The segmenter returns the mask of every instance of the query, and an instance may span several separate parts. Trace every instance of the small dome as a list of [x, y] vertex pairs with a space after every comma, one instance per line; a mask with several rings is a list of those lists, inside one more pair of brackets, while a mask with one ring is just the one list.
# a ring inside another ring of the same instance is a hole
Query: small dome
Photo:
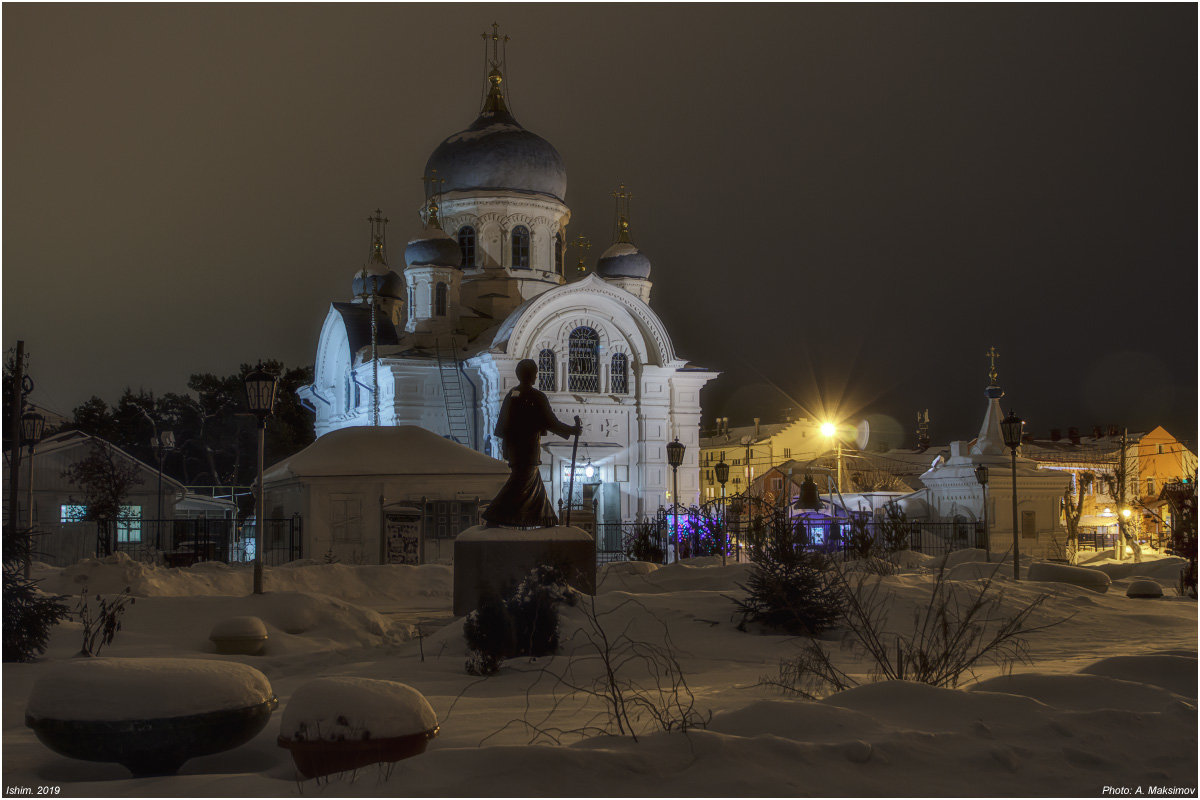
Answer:
[[393, 270], [389, 270], [385, 273], [367, 274], [365, 283], [361, 272], [356, 275], [353, 281], [352, 288], [353, 297], [357, 298], [369, 295], [372, 289], [372, 283], [376, 296], [402, 299], [405, 295], [405, 283], [403, 278]]
[[617, 242], [608, 248], [600, 257], [595, 271], [601, 278], [611, 278], [624, 277], [628, 278], [649, 279], [651, 268], [651, 261], [630, 242]]
[[405, 250], [405, 260], [408, 267], [433, 266], [461, 268], [462, 262], [462, 253], [457, 241], [439, 228], [430, 227], [419, 237], [410, 240]]
[[505, 108], [484, 111], [470, 127], [447, 138], [438, 146], [427, 161], [424, 174], [436, 174], [445, 181], [441, 191], [496, 189], [549, 195], [561, 201], [566, 193], [566, 170], [561, 156], [549, 142], [522, 127]]

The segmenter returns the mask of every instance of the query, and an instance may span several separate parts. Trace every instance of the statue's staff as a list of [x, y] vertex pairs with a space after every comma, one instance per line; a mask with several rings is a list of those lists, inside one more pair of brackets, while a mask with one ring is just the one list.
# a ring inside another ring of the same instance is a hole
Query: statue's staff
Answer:
[[569, 485], [567, 496], [567, 508], [565, 516], [565, 525], [570, 527], [571, 512], [573, 496], [573, 487], [575, 475], [575, 469], [576, 457], [581, 429], [581, 422], [580, 418], [577, 414], [574, 418], [576, 428], [579, 432], [575, 433], [572, 449]]

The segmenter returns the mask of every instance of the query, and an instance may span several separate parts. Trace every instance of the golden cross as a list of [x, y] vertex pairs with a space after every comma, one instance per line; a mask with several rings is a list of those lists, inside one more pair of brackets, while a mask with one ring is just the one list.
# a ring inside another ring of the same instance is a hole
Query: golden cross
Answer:
[[998, 376], [995, 366], [995, 359], [999, 357], [1000, 353], [992, 345], [984, 355], [990, 359], [990, 366], [988, 374], [990, 381], [990, 385], [996, 385], [996, 381]]
[[584, 259], [586, 251], [592, 246], [590, 238], [585, 235], [581, 234], [568, 244], [569, 247], [575, 247], [579, 249], [579, 256], [576, 267], [580, 273], [585, 273], [587, 270]]
[[493, 22], [492, 26], [493, 30], [490, 34], [486, 32], [481, 33], [481, 37], [486, 41], [491, 39], [493, 52], [491, 61], [494, 68], [499, 66], [499, 59], [498, 48], [501, 41], [507, 43], [510, 39], [509, 35], [500, 36], [498, 32], [499, 28], [498, 23]]

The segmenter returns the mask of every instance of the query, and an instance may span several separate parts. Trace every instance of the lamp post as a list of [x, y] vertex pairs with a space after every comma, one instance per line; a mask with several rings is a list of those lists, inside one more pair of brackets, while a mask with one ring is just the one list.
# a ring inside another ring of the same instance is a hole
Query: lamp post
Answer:
[[672, 504], [673, 526], [672, 537], [676, 550], [676, 557], [678, 560], [678, 486], [677, 471], [683, 462], [685, 447], [676, 437], [674, 441], [667, 444], [667, 452], [668, 462], [673, 471], [673, 487]]
[[722, 560], [723, 566], [726, 564], [727, 553], [729, 548], [729, 537], [728, 520], [725, 506], [726, 486], [729, 476], [729, 466], [722, 458], [714, 467], [715, 477], [721, 487], [721, 524], [724, 536]]
[[1019, 563], [1020, 559], [1019, 544], [1016, 457], [1016, 451], [1022, 440], [1023, 426], [1023, 420], [1011, 412], [1000, 424], [1004, 444], [1011, 449], [1012, 507], [1012, 520], [1014, 567], [1014, 580], [1019, 580]]
[[990, 564], [990, 537], [988, 527], [988, 500], [987, 487], [989, 475], [988, 466], [981, 464], [974, 469], [975, 478], [982, 488], [983, 494], [983, 519], [985, 539], [985, 559]]
[[158, 551], [162, 551], [161, 526], [163, 519], [163, 502], [162, 485], [164, 460], [167, 454], [175, 449], [175, 437], [173, 431], [162, 431], [152, 439], [151, 444], [157, 457], [158, 474], [157, 479], [157, 509], [155, 547]]
[[35, 445], [43, 435], [45, 420], [41, 414], [31, 411], [21, 415], [20, 437], [29, 447], [27, 458], [29, 462], [27, 486], [27, 509], [26, 530], [23, 539], [24, 563], [24, 578], [31, 579], [31, 545], [33, 533], [34, 517], [33, 494], [33, 458]]
[[278, 379], [273, 375], [265, 371], [260, 363], [255, 370], [245, 376], [244, 381], [248, 408], [257, 418], [259, 434], [257, 468], [258, 473], [254, 540], [255, 544], [253, 583], [253, 594], [263, 594], [262, 549], [262, 531], [264, 523], [263, 481], [265, 446], [265, 428], [267, 418], [272, 415], [278, 387]]
[[841, 442], [836, 436], [837, 430], [837, 426], [830, 422], [826, 422], [821, 425], [821, 433], [830, 439], [835, 450], [836, 466], [836, 484], [839, 494], [841, 489], [842, 465]]

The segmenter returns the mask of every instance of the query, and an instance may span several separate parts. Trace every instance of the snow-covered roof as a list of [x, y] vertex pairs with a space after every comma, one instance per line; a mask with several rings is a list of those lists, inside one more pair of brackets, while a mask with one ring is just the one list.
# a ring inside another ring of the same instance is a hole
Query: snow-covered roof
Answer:
[[264, 484], [300, 477], [371, 475], [418, 475], [441, 474], [476, 475], [505, 475], [510, 469], [504, 463], [417, 426], [379, 427], [357, 426], [335, 430], [322, 436], [303, 450], [272, 466], [264, 472]]

